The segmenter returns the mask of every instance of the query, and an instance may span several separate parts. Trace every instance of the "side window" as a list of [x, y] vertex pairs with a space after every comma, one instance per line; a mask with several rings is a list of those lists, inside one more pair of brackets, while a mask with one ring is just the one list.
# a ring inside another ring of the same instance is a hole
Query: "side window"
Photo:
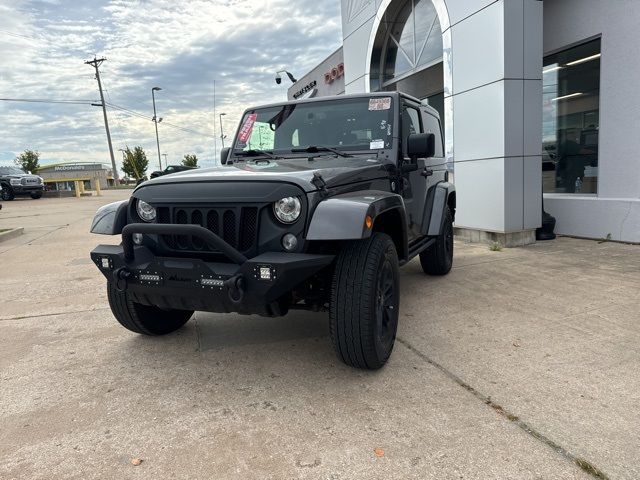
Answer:
[[444, 156], [443, 146], [442, 141], [442, 134], [439, 121], [436, 117], [426, 112], [424, 113], [425, 129], [425, 133], [433, 133], [435, 136], [435, 154], [434, 156], [439, 158]]
[[406, 156], [407, 148], [407, 139], [410, 134], [418, 133], [422, 133], [420, 122], [420, 114], [418, 109], [403, 104], [402, 111], [402, 144], [403, 152]]

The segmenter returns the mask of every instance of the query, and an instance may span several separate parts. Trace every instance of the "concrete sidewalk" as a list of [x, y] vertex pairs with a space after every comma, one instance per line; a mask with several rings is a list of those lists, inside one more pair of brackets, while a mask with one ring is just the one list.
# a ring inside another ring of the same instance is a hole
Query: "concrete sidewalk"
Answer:
[[[280, 319], [199, 313], [179, 332], [164, 338], [142, 338], [125, 330], [113, 319], [107, 305], [104, 281], [87, 257], [95, 243], [119, 243], [119, 238], [93, 237], [87, 232], [96, 207], [126, 196], [131, 192], [107, 192], [102, 198], [22, 200], [5, 203], [0, 215], [0, 229], [23, 225], [26, 234], [0, 245], [0, 478], [154, 478], [494, 479], [640, 478], [640, 312], [640, 247], [563, 238], [531, 247], [492, 252], [485, 246], [456, 244], [455, 268], [447, 278], [427, 278], [415, 261], [403, 268], [401, 319], [398, 342], [389, 364], [379, 372], [354, 371], [338, 362], [329, 343], [326, 315], [295, 312]], [[145, 460], [139, 467], [129, 463], [136, 456]]]

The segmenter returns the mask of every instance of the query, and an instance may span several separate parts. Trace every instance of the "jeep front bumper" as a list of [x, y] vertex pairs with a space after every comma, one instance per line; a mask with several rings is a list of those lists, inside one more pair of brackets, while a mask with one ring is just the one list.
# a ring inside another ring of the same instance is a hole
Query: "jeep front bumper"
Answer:
[[[302, 282], [334, 261], [334, 255], [323, 255], [277, 252], [266, 253], [247, 259], [216, 235], [201, 226], [184, 225], [130, 224], [124, 228], [122, 245], [100, 245], [91, 252], [91, 258], [105, 277], [119, 289], [128, 293], [134, 302], [167, 309], [193, 310], [226, 313], [233, 312], [274, 316], [284, 313], [280, 300]], [[226, 255], [233, 263], [209, 262], [196, 258], [157, 257], [147, 246], [135, 246], [131, 238], [134, 233], [169, 235], [189, 235], [198, 236]]]

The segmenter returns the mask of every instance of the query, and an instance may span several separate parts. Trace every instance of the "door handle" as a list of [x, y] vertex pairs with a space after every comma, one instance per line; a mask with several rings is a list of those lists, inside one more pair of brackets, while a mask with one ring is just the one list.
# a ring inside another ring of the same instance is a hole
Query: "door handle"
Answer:
[[428, 169], [425, 167], [420, 174], [424, 177], [426, 178], [433, 175], [433, 170], [429, 169]]

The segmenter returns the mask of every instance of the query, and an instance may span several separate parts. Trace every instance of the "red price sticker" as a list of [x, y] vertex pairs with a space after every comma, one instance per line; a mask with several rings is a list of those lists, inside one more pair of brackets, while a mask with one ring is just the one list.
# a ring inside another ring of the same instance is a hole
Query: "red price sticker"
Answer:
[[248, 142], [251, 137], [252, 132], [257, 118], [257, 114], [253, 113], [248, 115], [239, 133], [238, 140], [240, 143], [245, 144]]

